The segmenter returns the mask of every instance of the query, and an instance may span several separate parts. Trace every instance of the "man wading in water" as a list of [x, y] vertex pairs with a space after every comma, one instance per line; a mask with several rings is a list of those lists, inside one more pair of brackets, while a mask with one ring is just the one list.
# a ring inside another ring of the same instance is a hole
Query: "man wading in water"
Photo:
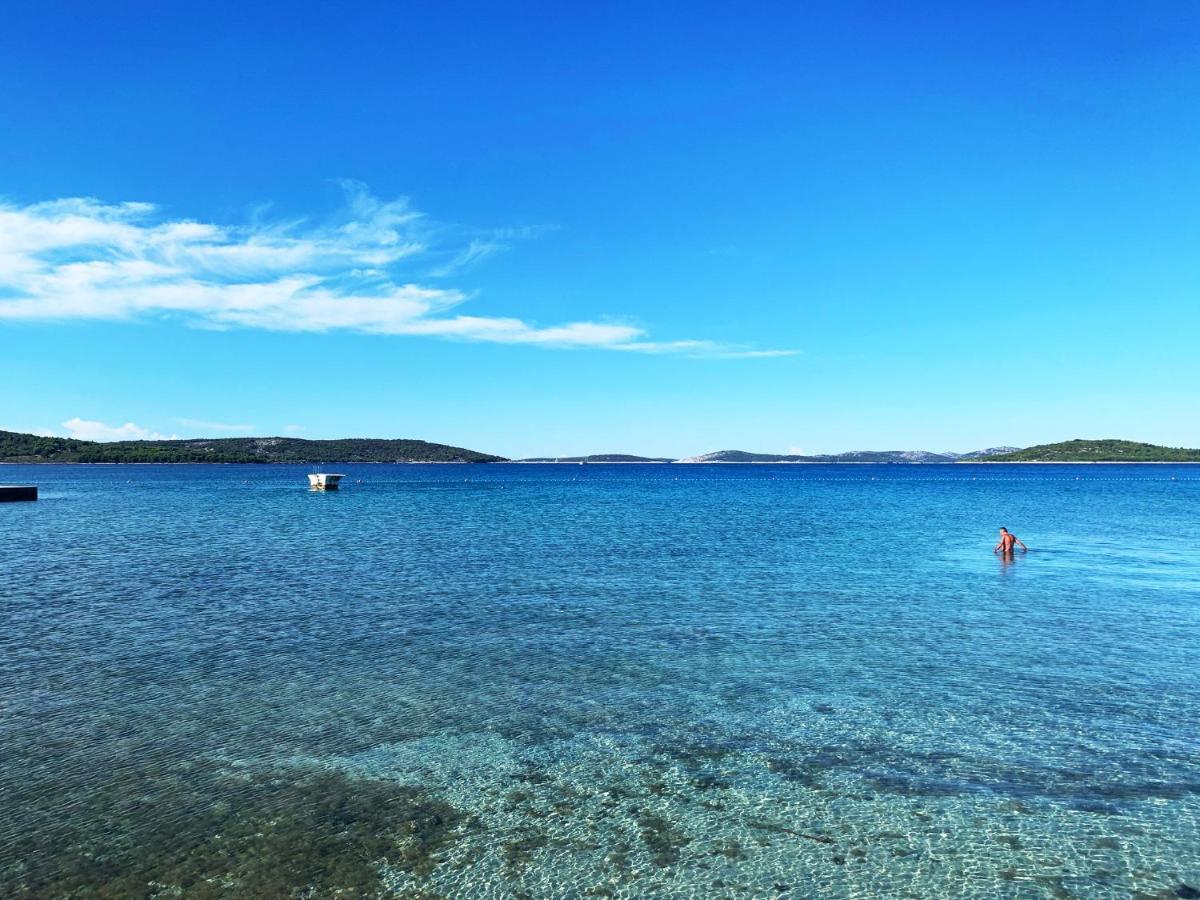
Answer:
[[998, 552], [1005, 556], [1013, 555], [1014, 551], [1014, 545], [1019, 545], [1023, 552], [1028, 552], [1028, 547], [1018, 538], [1004, 527], [999, 527], [1000, 539], [993, 551], [994, 553]]

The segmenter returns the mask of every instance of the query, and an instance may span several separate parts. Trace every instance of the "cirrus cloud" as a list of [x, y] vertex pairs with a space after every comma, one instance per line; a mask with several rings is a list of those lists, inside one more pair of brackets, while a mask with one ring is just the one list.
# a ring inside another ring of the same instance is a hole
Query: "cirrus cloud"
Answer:
[[298, 332], [346, 331], [390, 335], [408, 335], [467, 341], [732, 358], [789, 355], [792, 351], [750, 349], [708, 340], [649, 340], [643, 328], [623, 322], [586, 320], [543, 326], [515, 316], [481, 316], [458, 311], [472, 296], [465, 290], [417, 283], [420, 276], [436, 279], [466, 268], [501, 250], [514, 232], [454, 239], [453, 230], [433, 224], [404, 200], [380, 201], [358, 184], [348, 182], [346, 207], [335, 220], [318, 225], [302, 221], [265, 222], [259, 217], [247, 225], [222, 225], [164, 217], [154, 205], [140, 202], [106, 203], [84, 197], [20, 206], [0, 204], [0, 321], [127, 320], [168, 317], [210, 329], [250, 328]]

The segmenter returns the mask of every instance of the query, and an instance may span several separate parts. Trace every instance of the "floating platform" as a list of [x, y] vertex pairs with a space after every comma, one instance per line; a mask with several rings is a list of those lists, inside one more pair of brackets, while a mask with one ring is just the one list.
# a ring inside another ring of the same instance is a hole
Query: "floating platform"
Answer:
[[0, 502], [17, 501], [36, 501], [38, 498], [38, 489], [36, 485], [0, 485]]

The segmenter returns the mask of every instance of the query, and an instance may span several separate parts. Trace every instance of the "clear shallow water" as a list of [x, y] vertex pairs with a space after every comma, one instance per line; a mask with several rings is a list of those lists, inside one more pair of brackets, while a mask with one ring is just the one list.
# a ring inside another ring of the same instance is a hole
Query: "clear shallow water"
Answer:
[[[0, 689], [0, 896], [774, 897], [1176, 897], [1200, 887], [1200, 468], [1181, 466], [345, 466], [351, 481], [337, 495], [307, 492], [303, 467], [4, 467], [3, 480], [41, 483], [41, 502], [0, 505]], [[1006, 524], [1035, 550], [1007, 565], [991, 554], [997, 525]]]

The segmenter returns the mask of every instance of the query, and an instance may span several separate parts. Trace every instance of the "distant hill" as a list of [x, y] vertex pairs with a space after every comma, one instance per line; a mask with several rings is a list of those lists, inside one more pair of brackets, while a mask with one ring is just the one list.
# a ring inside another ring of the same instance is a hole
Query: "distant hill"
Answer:
[[953, 462], [955, 457], [945, 454], [919, 450], [908, 451], [902, 450], [894, 451], [850, 451], [843, 453], [813, 457], [816, 461], [844, 462], [903, 463], [942, 463]]
[[670, 458], [655, 458], [624, 454], [595, 454], [586, 456], [562, 457], [538, 457], [516, 460], [516, 462], [529, 463], [650, 463], [669, 463], [675, 461]]
[[986, 462], [1200, 462], [1200, 449], [1175, 448], [1115, 439], [1087, 440], [1078, 439], [1057, 443], [1033, 446], [1014, 452], [987, 458]]
[[788, 455], [756, 453], [733, 450], [724, 450], [678, 460], [681, 463], [885, 463], [952, 463], [957, 457], [926, 451], [850, 451], [838, 454], [812, 455]]
[[717, 451], [677, 460], [678, 463], [753, 463], [776, 462], [797, 462], [808, 461], [809, 457], [790, 455], [780, 455], [756, 453], [734, 450]]
[[959, 453], [950, 453], [945, 454], [952, 457], [957, 461], [969, 461], [1010, 454], [1020, 451], [1022, 448], [1010, 446], [1001, 446], [957, 454]]
[[[418, 440], [360, 439], [312, 440], [290, 437], [260, 437], [143, 441], [97, 442], [0, 431], [0, 463], [278, 463], [505, 462], [505, 458], [472, 450]], [[962, 453], [937, 453], [923, 450], [851, 451], [835, 454], [807, 455], [757, 453], [737, 450], [723, 450], [677, 460], [617, 453], [567, 457], [535, 457], [517, 461], [527, 463], [856, 463], [939, 464], [962, 462], [1200, 462], [1200, 449], [1173, 448], [1107, 438], [1103, 440], [1075, 440], [1024, 448], [1002, 446]]]
[[0, 462], [19, 463], [330, 463], [419, 462], [481, 462], [504, 461], [499, 457], [461, 448], [416, 440], [356, 439], [314, 440], [286, 437], [196, 439], [192, 440], [97, 442], [0, 431]]

